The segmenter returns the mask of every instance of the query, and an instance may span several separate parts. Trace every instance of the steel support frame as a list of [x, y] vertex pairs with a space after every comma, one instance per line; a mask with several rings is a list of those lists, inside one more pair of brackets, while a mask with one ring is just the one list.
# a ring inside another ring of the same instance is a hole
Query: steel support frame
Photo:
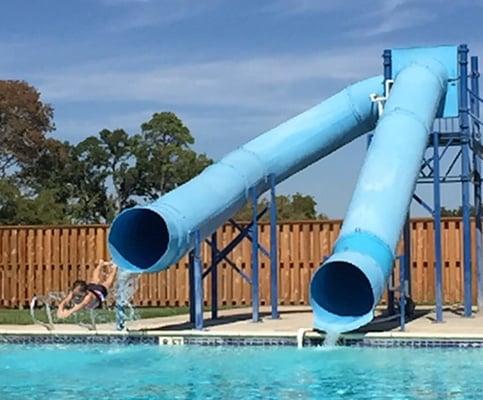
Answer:
[[[463, 158], [464, 151], [463, 148], [464, 141], [461, 134], [457, 141], [447, 140], [441, 143], [441, 138], [445, 135], [435, 129], [431, 135], [431, 139], [428, 147], [433, 149], [432, 157], [424, 159], [421, 173], [417, 183], [420, 184], [431, 183], [433, 186], [433, 206], [429, 204], [415, 193], [412, 198], [432, 215], [434, 223], [434, 244], [435, 290], [436, 318], [435, 322], [439, 323], [443, 321], [443, 276], [442, 239], [441, 222], [442, 218], [441, 211], [441, 183], [462, 183], [462, 193], [466, 194], [464, 183], [464, 171], [458, 175], [450, 175], [454, 167], [459, 160], [465, 165], [469, 166], [469, 162], [464, 163]], [[442, 175], [440, 165], [441, 161], [450, 146], [460, 146], [461, 148], [451, 162], [447, 170]], [[464, 247], [470, 248], [471, 240], [468, 235], [470, 226], [469, 219], [469, 196], [464, 195], [462, 199], [468, 211], [467, 219], [463, 215]], [[471, 266], [471, 258], [468, 263], [468, 255], [471, 257], [471, 252], [465, 251], [464, 262]], [[468, 291], [465, 285], [465, 304], [467, 303]], [[429, 172], [423, 172], [424, 168], [429, 168]], [[471, 300], [469, 308], [471, 310]], [[469, 295], [471, 299], [471, 292]]]
[[[429, 147], [433, 147], [433, 155], [430, 160], [424, 160], [422, 170], [426, 167], [431, 168], [429, 173], [422, 173], [417, 183], [433, 183], [433, 208], [415, 194], [413, 198], [422, 206], [432, 214], [434, 221], [435, 273], [436, 322], [443, 322], [443, 271], [441, 225], [441, 183], [461, 183], [463, 232], [463, 260], [464, 282], [464, 316], [471, 317], [472, 313], [472, 287], [471, 264], [471, 229], [470, 212], [471, 208], [469, 192], [471, 179], [470, 152], [470, 135], [468, 97], [468, 49], [465, 44], [458, 47], [459, 83], [459, 115], [458, 120], [459, 132], [440, 132], [436, 130], [432, 133]], [[460, 149], [442, 176], [440, 169], [440, 161], [450, 146], [459, 146]], [[459, 159], [461, 163], [461, 172], [456, 175], [451, 175], [452, 170]], [[478, 184], [475, 179], [475, 199], [477, 199]], [[473, 160], [474, 169], [479, 160], [475, 160], [475, 154]], [[444, 147], [441, 153], [439, 148]], [[479, 194], [481, 195], [481, 183]]]
[[[477, 302], [479, 311], [483, 310], [483, 258], [482, 235], [482, 209], [481, 205], [482, 197], [481, 159], [474, 148], [473, 155], [474, 193], [475, 215], [475, 231], [476, 253], [477, 289]], [[470, 77], [471, 81], [470, 109], [473, 116], [474, 116], [471, 130], [473, 147], [477, 146], [481, 147], [480, 116], [480, 112], [479, 75], [478, 57], [472, 55], [471, 60], [471, 73]]]
[[434, 256], [435, 262], [435, 280], [436, 314], [436, 322], [439, 323], [443, 322], [443, 271], [441, 225], [441, 204], [440, 181], [440, 165], [439, 142], [439, 133], [435, 131], [433, 134], [433, 202], [434, 236], [434, 246], [435, 252]]
[[[252, 295], [252, 322], [260, 322], [259, 277], [259, 254], [262, 253], [270, 259], [270, 281], [271, 315], [273, 319], [279, 319], [278, 302], [278, 234], [276, 198], [276, 181], [274, 175], [268, 177], [270, 184], [270, 205], [259, 213], [258, 208], [259, 194], [254, 187], [250, 191], [250, 201], [252, 205], [252, 219], [250, 224], [243, 227], [230, 218], [229, 222], [240, 232], [224, 249], [218, 249], [218, 240], [216, 232], [211, 235], [210, 239], [205, 240], [211, 251], [211, 265], [203, 271], [201, 256], [202, 239], [199, 230], [194, 232], [194, 248], [189, 254], [189, 286], [190, 322], [194, 324], [195, 329], [200, 330], [204, 328], [203, 310], [204, 300], [202, 280], [211, 275], [211, 319], [218, 319], [218, 264], [224, 260], [231, 267], [247, 282], [251, 285]], [[227, 255], [245, 239], [249, 239], [252, 245], [251, 276], [246, 275]], [[268, 210], [270, 215], [270, 247], [269, 252], [260, 244], [258, 234], [259, 220], [265, 215]]]
[[[479, 81], [478, 60], [476, 56], [471, 58], [471, 112], [474, 124], [471, 132], [469, 123], [468, 90], [468, 49], [465, 44], [458, 47], [458, 60], [460, 80], [459, 85], [459, 132], [439, 132], [435, 130], [431, 135], [429, 146], [433, 148], [432, 158], [423, 160], [420, 177], [417, 184], [426, 183], [433, 183], [433, 208], [414, 193], [413, 199], [432, 214], [434, 221], [436, 322], [443, 322], [443, 271], [441, 227], [441, 183], [457, 182], [461, 184], [463, 220], [463, 259], [464, 281], [464, 315], [469, 318], [472, 314], [471, 240], [470, 210], [471, 210], [469, 191], [471, 179], [470, 152], [470, 140], [480, 143], [479, 108]], [[476, 223], [476, 249], [478, 280], [478, 305], [483, 308], [483, 258], [481, 210], [481, 159], [473, 151], [473, 159]], [[399, 291], [400, 291], [401, 330], [404, 330], [405, 321], [404, 315], [405, 297], [411, 295], [411, 265], [410, 224], [409, 214], [403, 231], [403, 239], [404, 243], [403, 252], [399, 257], [400, 271]], [[440, 161], [450, 146], [460, 146], [460, 150], [445, 173], [441, 177]], [[385, 80], [392, 78], [392, 63], [390, 50], [385, 50], [383, 54]], [[461, 159], [461, 173], [457, 175], [450, 174], [458, 159]], [[393, 297], [389, 291], [388, 304], [388, 310], [392, 310]], [[429, 172], [424, 172], [425, 168], [429, 168]], [[369, 146], [371, 136], [367, 139]], [[442, 152], [438, 149], [444, 147]]]
[[471, 230], [470, 211], [471, 207], [470, 202], [470, 183], [471, 179], [470, 172], [470, 135], [468, 97], [468, 49], [466, 45], [460, 45], [458, 49], [458, 58], [460, 79], [459, 110], [462, 149], [461, 166], [462, 192], [463, 235], [463, 259], [464, 281], [464, 317], [472, 317], [472, 279], [471, 256]]
[[[389, 315], [395, 314], [395, 291], [399, 292], [400, 327], [401, 332], [405, 330], [405, 313], [406, 297], [410, 295], [410, 272], [411, 274], [410, 265], [410, 227], [409, 212], [403, 230], [403, 253], [396, 257], [399, 262], [399, 281], [397, 286], [395, 282], [394, 269], [390, 278], [388, 289], [388, 298], [387, 311]], [[392, 55], [391, 50], [386, 49], [383, 53], [384, 81], [392, 80]], [[372, 135], [368, 139], [368, 146], [369, 146]], [[385, 93], [386, 99], [389, 95], [389, 93]]]
[[[395, 314], [395, 307], [394, 303], [395, 299], [394, 297], [395, 285], [394, 270], [393, 268], [391, 276], [389, 279], [389, 283], [387, 287], [387, 314], [391, 315]], [[382, 56], [383, 60], [384, 72], [384, 81], [392, 79], [392, 57], [391, 50], [385, 50]], [[389, 96], [389, 93], [383, 93], [386, 98]], [[388, 88], [388, 86], [384, 85], [385, 88]]]

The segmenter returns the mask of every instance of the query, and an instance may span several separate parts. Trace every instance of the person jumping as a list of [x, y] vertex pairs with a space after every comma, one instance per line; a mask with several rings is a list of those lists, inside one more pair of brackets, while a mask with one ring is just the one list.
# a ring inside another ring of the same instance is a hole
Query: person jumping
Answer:
[[[100, 260], [100, 262], [93, 272], [90, 283], [83, 280], [76, 280], [73, 285], [72, 289], [69, 293], [61, 302], [57, 311], [57, 318], [64, 319], [83, 309], [92, 309], [99, 308], [106, 299], [108, 294], [108, 290], [111, 289], [115, 281], [117, 269], [113, 263]], [[103, 277], [102, 270], [107, 267], [107, 272]]]

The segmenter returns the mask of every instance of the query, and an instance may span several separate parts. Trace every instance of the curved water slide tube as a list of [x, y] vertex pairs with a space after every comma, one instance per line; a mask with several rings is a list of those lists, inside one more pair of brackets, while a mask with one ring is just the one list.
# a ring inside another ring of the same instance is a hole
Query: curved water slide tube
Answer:
[[118, 215], [111, 225], [108, 242], [113, 261], [122, 269], [137, 272], [153, 272], [165, 269], [177, 262], [194, 245], [194, 232], [198, 231], [205, 238], [236, 213], [247, 201], [253, 189], [258, 194], [265, 192], [269, 187], [269, 177], [274, 176], [277, 184], [365, 133], [374, 129], [377, 121], [377, 108], [370, 98], [371, 93], [379, 95], [383, 92], [382, 77], [374, 77], [352, 85], [314, 107], [247, 143], [204, 170], [201, 174], [150, 204], [129, 209]]
[[448, 76], [445, 67], [435, 59], [418, 59], [400, 71], [396, 76], [382, 115], [378, 123], [355, 189], [348, 211], [332, 254], [314, 274], [310, 289], [315, 327], [325, 331], [346, 332], [366, 324], [372, 320], [375, 307], [380, 300], [392, 270], [396, 248], [408, 210], [435, 116], [447, 89]]

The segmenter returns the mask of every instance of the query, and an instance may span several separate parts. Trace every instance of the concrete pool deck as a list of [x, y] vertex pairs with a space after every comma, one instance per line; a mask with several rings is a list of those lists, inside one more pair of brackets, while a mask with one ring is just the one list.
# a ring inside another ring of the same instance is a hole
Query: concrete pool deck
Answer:
[[[128, 332], [117, 332], [113, 323], [96, 325], [96, 330], [90, 330], [83, 326], [67, 324], [57, 324], [53, 330], [49, 330], [43, 325], [0, 325], [0, 335], [120, 335], [176, 337], [236, 337], [263, 338], [271, 337], [296, 338], [300, 329], [305, 329], [307, 337], [321, 337], [320, 333], [312, 331], [312, 315], [309, 307], [281, 306], [280, 310], [281, 318], [276, 320], [271, 319], [268, 307], [261, 307], [262, 321], [255, 323], [251, 321], [251, 312], [249, 308], [241, 309], [224, 310], [219, 312], [220, 318], [215, 321], [209, 320], [209, 313], [205, 313], [205, 328], [201, 331], [193, 330], [187, 315], [181, 315], [168, 317], [145, 319], [131, 322], [127, 324]], [[483, 340], [483, 312], [475, 313], [472, 318], [463, 318], [456, 309], [446, 309], [444, 313], [444, 323], [435, 323], [435, 314], [431, 307], [419, 307], [417, 317], [406, 323], [406, 328], [404, 332], [400, 331], [398, 318], [392, 321], [381, 321], [376, 318], [374, 322], [356, 332], [349, 333], [343, 336], [349, 337], [389, 339], [430, 339], [453, 340]]]

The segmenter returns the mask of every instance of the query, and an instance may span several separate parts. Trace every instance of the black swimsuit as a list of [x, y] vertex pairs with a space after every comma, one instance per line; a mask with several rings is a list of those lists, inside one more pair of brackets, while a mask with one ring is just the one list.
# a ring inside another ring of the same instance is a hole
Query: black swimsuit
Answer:
[[89, 283], [88, 285], [87, 283], [87, 290], [95, 296], [99, 303], [99, 306], [105, 301], [108, 294], [107, 288], [104, 286], [100, 284]]

